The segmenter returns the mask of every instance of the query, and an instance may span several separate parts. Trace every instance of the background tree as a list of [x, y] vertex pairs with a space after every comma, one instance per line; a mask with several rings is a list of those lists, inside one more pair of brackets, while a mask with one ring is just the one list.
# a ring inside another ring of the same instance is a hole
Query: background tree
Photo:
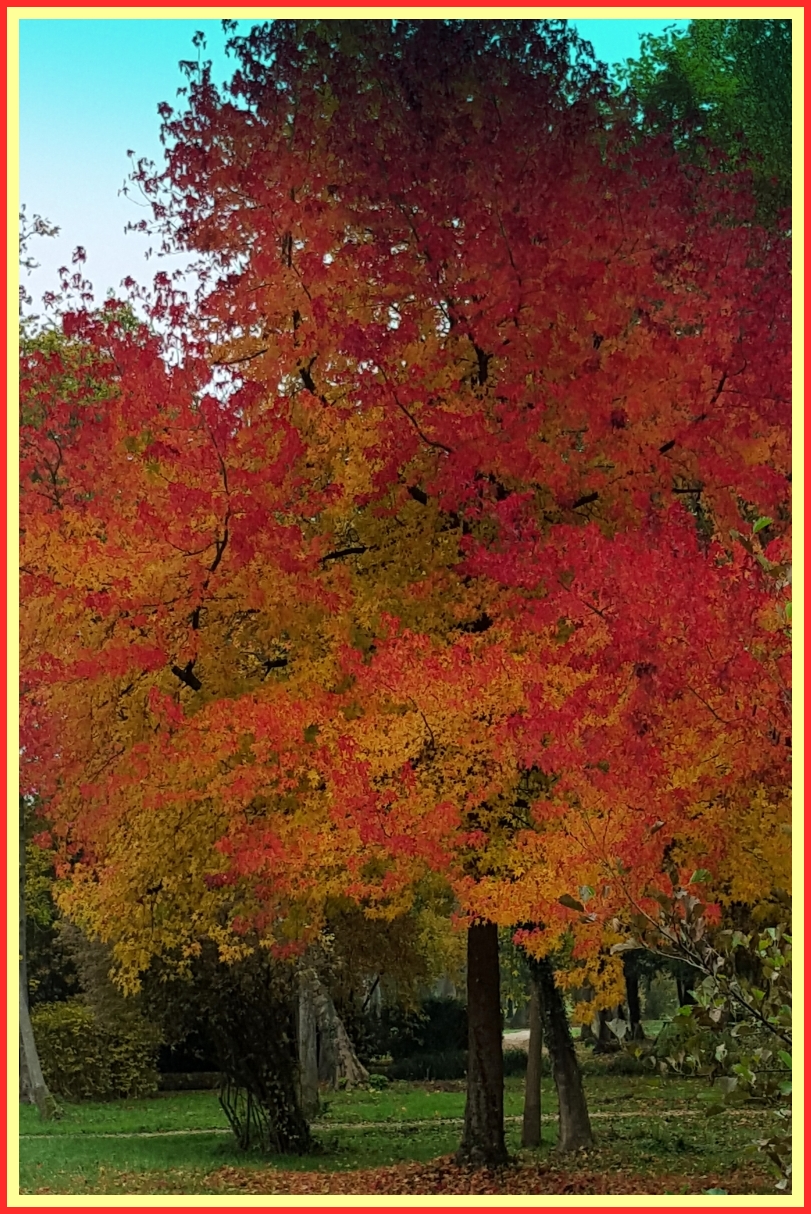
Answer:
[[[31, 917], [31, 923], [45, 929], [48, 916], [47, 909], [43, 904], [43, 890], [37, 889], [26, 864], [30, 831], [30, 810], [36, 795], [36, 790], [26, 790], [26, 795], [19, 796], [19, 875], [18, 919], [19, 923], [19, 983], [20, 1095], [22, 1100], [37, 1104], [41, 1117], [48, 1118], [55, 1113], [56, 1107], [43, 1076], [30, 1019], [29, 962], [28, 958], [29, 930], [28, 896], [35, 893], [36, 914]], [[30, 221], [22, 204], [19, 216], [19, 265], [21, 271], [31, 272], [38, 265], [29, 249], [34, 237], [58, 235], [59, 229], [37, 213]], [[33, 300], [21, 281], [19, 287], [20, 342], [22, 347], [37, 318], [28, 311]]]
[[662, 35], [643, 35], [639, 56], [624, 63], [621, 76], [637, 100], [646, 125], [674, 136], [678, 147], [700, 163], [711, 163], [713, 147], [724, 153], [721, 167], [730, 172], [745, 167], [751, 170], [761, 217], [773, 222], [791, 206], [792, 128], [792, 21], [786, 18], [696, 19], [684, 31], [671, 29]]

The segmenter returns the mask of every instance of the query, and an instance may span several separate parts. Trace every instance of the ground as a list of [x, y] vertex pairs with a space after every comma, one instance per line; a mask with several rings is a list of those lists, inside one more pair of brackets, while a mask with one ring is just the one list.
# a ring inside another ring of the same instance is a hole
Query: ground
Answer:
[[499, 1173], [475, 1172], [454, 1167], [450, 1157], [460, 1141], [464, 1103], [463, 1081], [424, 1083], [393, 1082], [381, 1090], [330, 1093], [315, 1128], [319, 1151], [305, 1157], [259, 1158], [237, 1150], [214, 1092], [165, 1093], [150, 1099], [64, 1106], [60, 1121], [42, 1124], [34, 1108], [21, 1106], [21, 1192], [27, 1194], [466, 1194], [599, 1194], [604, 1193], [683, 1194], [723, 1190], [730, 1194], [777, 1194], [763, 1161], [746, 1147], [764, 1128], [762, 1112], [705, 1116], [707, 1089], [703, 1081], [610, 1073], [610, 1058], [601, 1074], [594, 1065], [585, 1080], [596, 1140], [595, 1150], [561, 1158], [554, 1152], [556, 1103], [550, 1079], [543, 1082], [543, 1144], [540, 1150], [520, 1150], [523, 1077], [506, 1079], [505, 1104], [508, 1147], [515, 1157], [515, 1165]]

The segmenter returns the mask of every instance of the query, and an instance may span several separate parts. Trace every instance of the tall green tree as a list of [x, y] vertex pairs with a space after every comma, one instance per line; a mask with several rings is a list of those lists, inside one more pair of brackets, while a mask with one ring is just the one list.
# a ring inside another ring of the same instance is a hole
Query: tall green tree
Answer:
[[691, 21], [686, 30], [669, 29], [662, 36], [646, 35], [641, 40], [639, 58], [627, 61], [620, 76], [637, 101], [646, 126], [673, 133], [683, 152], [707, 162], [707, 143], [722, 151], [728, 168], [750, 167], [761, 219], [775, 220], [791, 203], [792, 57], [792, 21], [787, 18], [765, 19], [702, 19]]

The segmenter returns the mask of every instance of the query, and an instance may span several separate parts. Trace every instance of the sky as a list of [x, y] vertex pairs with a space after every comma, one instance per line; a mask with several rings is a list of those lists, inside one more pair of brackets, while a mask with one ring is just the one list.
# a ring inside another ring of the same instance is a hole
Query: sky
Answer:
[[[173, 105], [184, 80], [177, 63], [199, 57], [191, 39], [198, 29], [208, 37], [203, 57], [212, 60], [214, 82], [223, 83], [233, 72], [234, 60], [226, 57], [220, 20], [31, 18], [20, 20], [20, 198], [30, 217], [38, 213], [61, 228], [58, 238], [37, 240], [30, 250], [41, 266], [25, 279], [35, 301], [58, 284], [57, 268], [70, 263], [72, 251], [79, 245], [87, 251], [85, 274], [92, 282], [99, 300], [128, 276], [147, 283], [156, 272], [182, 266], [184, 258], [147, 257], [150, 238], [125, 231], [127, 224], [149, 216], [143, 206], [119, 193], [131, 169], [127, 152], [162, 163], [157, 104], [165, 100]], [[579, 33], [592, 43], [597, 57], [610, 65], [637, 54], [641, 34], [660, 33], [667, 26], [685, 27], [688, 21], [668, 19], [602, 19], [573, 20]], [[245, 32], [250, 23], [242, 20], [237, 32]]]

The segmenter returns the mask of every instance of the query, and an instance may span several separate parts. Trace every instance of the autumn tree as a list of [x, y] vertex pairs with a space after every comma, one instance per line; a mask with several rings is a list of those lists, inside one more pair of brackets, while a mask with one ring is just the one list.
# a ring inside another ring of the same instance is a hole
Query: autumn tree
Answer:
[[[109, 388], [99, 397], [65, 373], [65, 355], [29, 357], [23, 375], [24, 646], [30, 749], [71, 881], [63, 903], [87, 929], [113, 941], [122, 981], [133, 985], [155, 955], [190, 958], [211, 940], [225, 959], [243, 956], [252, 932], [278, 952], [302, 950], [320, 932], [330, 900], [347, 898], [371, 918], [394, 919], [423, 899], [450, 898], [468, 937], [470, 1056], [463, 1157], [488, 1164], [504, 1161], [497, 926], [535, 925], [521, 940], [540, 959], [574, 930], [576, 956], [597, 956], [613, 939], [605, 923], [630, 894], [641, 899], [668, 855], [719, 863], [732, 854], [739, 790], [787, 786], [786, 748], [779, 741], [788, 672], [784, 625], [759, 560], [785, 562], [789, 514], [789, 280], [786, 248], [751, 222], [751, 203], [737, 182], [683, 165], [664, 139], [637, 140], [620, 119], [606, 125], [607, 88], [560, 22], [276, 21], [230, 41], [239, 67], [224, 92], [196, 67], [181, 112], [163, 106], [167, 168], [138, 170], [167, 246], [200, 253], [201, 295], [192, 308], [160, 279], [148, 326], [123, 326], [119, 308], [71, 310], [63, 325]], [[756, 552], [740, 540], [759, 516], [772, 521]]]

